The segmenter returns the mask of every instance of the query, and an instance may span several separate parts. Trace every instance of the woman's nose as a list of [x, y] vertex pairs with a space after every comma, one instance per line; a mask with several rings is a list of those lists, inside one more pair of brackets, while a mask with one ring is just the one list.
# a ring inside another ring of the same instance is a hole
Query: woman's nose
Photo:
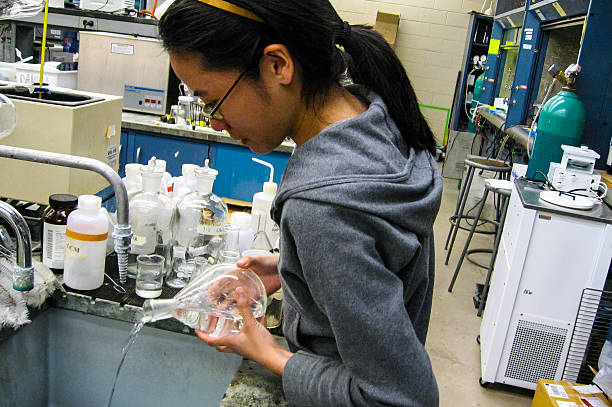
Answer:
[[210, 122], [211, 128], [216, 131], [220, 131], [229, 129], [229, 127], [224, 121], [220, 120], [211, 119]]

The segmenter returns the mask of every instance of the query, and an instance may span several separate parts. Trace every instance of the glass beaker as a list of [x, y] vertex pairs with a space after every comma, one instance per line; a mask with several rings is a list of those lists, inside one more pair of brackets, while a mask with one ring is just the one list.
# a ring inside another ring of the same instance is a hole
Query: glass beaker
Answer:
[[136, 294], [142, 298], [156, 298], [161, 296], [164, 271], [165, 258], [159, 255], [138, 255], [137, 260]]

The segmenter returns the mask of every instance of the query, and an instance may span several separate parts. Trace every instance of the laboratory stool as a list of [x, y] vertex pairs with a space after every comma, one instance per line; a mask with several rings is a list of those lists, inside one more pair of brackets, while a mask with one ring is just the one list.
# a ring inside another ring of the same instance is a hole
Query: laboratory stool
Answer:
[[453, 287], [464, 259], [470, 252], [468, 249], [470, 244], [484, 207], [489, 193], [491, 192], [500, 198], [499, 203], [501, 209], [498, 218], [495, 222], [496, 226], [496, 233], [492, 253], [487, 272], [478, 311], [478, 317], [482, 314], [488, 291], [490, 280], [502, 233], [504, 222], [513, 185], [511, 181], [505, 180], [487, 179], [485, 182], [485, 191], [473, 224], [460, 257], [448, 290], [450, 292]]
[[[468, 199], [469, 193], [476, 169], [493, 172], [495, 178], [508, 180], [510, 176], [511, 168], [508, 164], [503, 161], [479, 156], [469, 155], [465, 160], [465, 165], [467, 168], [466, 176], [461, 186], [460, 192], [458, 197], [454, 214], [449, 219], [451, 226], [446, 241], [445, 247], [447, 254], [445, 261], [445, 265], [447, 265], [453, 248], [458, 229], [469, 231], [468, 227], [461, 225], [462, 219], [474, 219], [475, 217], [464, 213], [465, 206]], [[486, 230], [482, 229], [475, 229], [474, 233], [494, 235], [496, 231]], [[480, 223], [487, 223], [497, 225], [496, 221], [488, 219], [480, 219]], [[496, 217], [499, 218], [499, 211]]]

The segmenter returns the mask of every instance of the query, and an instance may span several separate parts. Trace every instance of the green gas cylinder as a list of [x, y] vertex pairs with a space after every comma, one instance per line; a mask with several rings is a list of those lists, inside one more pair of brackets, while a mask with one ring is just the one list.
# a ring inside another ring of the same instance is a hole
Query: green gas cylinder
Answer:
[[474, 133], [476, 132], [475, 124], [473, 118], [475, 118], [475, 114], [472, 118], [472, 112], [478, 105], [479, 100], [483, 90], [484, 90], [484, 74], [480, 74], [475, 81], [474, 88], [473, 97], [470, 110], [469, 121], [467, 131]]
[[[574, 90], [567, 87], [554, 96], [543, 106], [537, 126], [535, 142], [528, 166], [526, 177], [532, 179], [538, 170], [547, 175], [551, 162], [561, 162], [563, 153], [561, 145], [578, 146], [581, 140], [585, 119], [584, 106], [577, 96]], [[542, 179], [541, 175], [536, 179]]]

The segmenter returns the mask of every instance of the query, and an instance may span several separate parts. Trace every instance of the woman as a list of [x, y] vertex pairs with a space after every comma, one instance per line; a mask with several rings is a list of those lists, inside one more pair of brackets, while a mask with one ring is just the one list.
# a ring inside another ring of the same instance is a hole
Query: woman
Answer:
[[432, 153], [436, 150], [432, 134], [418, 107], [416, 97], [400, 62], [382, 37], [366, 26], [351, 26], [341, 20], [327, 0], [177, 0], [160, 19], [159, 31], [177, 76], [202, 98], [214, 129], [223, 130], [258, 154], [270, 152], [288, 137], [298, 145], [286, 168], [271, 213], [280, 228], [280, 255], [245, 258], [242, 263], [260, 274], [269, 294], [282, 286], [284, 294], [283, 329], [290, 351], [278, 346], [266, 329], [253, 318], [243, 296], [238, 298], [245, 325], [240, 333], [215, 339], [199, 332], [200, 339], [221, 351], [238, 353], [282, 376], [284, 394], [292, 406], [438, 406], [438, 392], [430, 361], [424, 347], [431, 306], [434, 273], [433, 224], [441, 200], [441, 180]]

